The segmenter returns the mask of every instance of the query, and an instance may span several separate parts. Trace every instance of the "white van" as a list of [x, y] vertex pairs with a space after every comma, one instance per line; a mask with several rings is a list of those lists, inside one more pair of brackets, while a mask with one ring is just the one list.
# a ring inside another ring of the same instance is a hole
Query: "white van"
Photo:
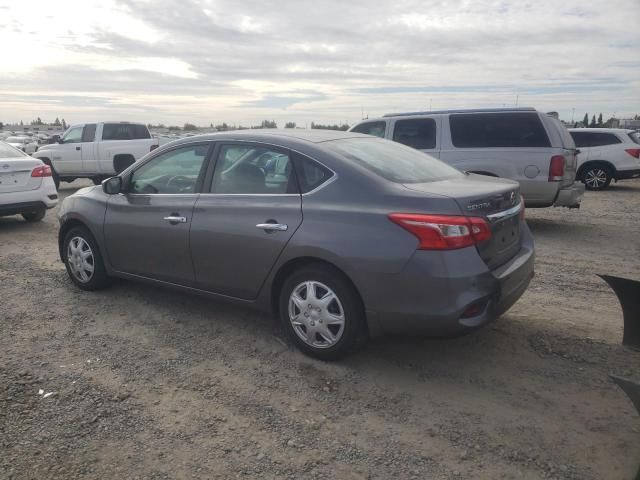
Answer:
[[352, 127], [349, 131], [368, 134], [396, 141], [420, 150], [466, 172], [512, 179], [518, 181], [527, 207], [539, 207], [560, 206], [578, 209], [584, 193], [584, 185], [575, 181], [577, 166], [577, 152], [573, 139], [567, 130], [556, 118], [531, 108], [503, 108], [499, 109], [455, 110], [391, 114], [375, 119], [367, 119]]

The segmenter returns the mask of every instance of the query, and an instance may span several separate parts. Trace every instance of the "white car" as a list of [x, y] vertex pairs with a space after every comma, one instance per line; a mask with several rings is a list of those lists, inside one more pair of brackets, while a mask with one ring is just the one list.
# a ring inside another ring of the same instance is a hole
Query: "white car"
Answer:
[[26, 221], [31, 222], [43, 220], [47, 209], [55, 207], [58, 201], [58, 195], [53, 181], [50, 167], [41, 161], [30, 156], [4, 142], [0, 142], [0, 216], [16, 215], [21, 214]]
[[581, 128], [569, 130], [580, 153], [578, 157], [578, 170], [576, 178], [584, 183], [587, 190], [604, 190], [609, 186], [612, 180], [616, 181], [625, 179], [640, 178], [640, 136], [636, 131], [625, 129], [601, 128]]
[[34, 153], [38, 150], [38, 144], [28, 136], [9, 136], [4, 141], [10, 145], [30, 155]]

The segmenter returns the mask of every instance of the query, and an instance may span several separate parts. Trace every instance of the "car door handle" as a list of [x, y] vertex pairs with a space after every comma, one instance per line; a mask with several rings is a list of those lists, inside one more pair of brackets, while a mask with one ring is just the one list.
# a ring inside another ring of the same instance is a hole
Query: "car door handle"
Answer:
[[164, 217], [163, 220], [167, 221], [172, 224], [185, 223], [187, 222], [187, 218], [183, 216], [173, 215], [169, 215], [171, 216]]
[[76, 146], [75, 148], [78, 152], [79, 150], [80, 152], [81, 148], [80, 146]]
[[289, 226], [285, 224], [271, 223], [264, 223], [262, 224], [257, 224], [256, 227], [263, 230], [267, 232], [274, 231], [287, 231], [288, 227]]

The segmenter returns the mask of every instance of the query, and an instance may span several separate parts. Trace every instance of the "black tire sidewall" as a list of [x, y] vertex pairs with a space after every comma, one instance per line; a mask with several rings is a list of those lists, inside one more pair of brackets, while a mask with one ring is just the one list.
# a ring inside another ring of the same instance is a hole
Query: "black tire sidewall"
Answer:
[[[281, 325], [289, 337], [303, 353], [321, 360], [337, 360], [352, 352], [358, 344], [358, 340], [364, 335], [364, 313], [359, 296], [349, 281], [338, 271], [326, 265], [320, 264], [310, 264], [295, 271], [286, 279], [281, 289], [279, 297], [279, 317]], [[326, 285], [333, 290], [339, 299], [344, 311], [345, 325], [343, 334], [339, 341], [333, 346], [328, 348], [315, 348], [307, 344], [296, 334], [289, 319], [288, 310], [288, 304], [291, 293], [299, 284], [311, 280], [317, 281]]]
[[30, 222], [37, 222], [43, 220], [46, 214], [46, 210], [39, 210], [41, 211], [24, 213], [22, 215], [25, 221]]
[[[83, 290], [91, 291], [103, 288], [110, 284], [110, 278], [107, 276], [100, 250], [94, 238], [87, 228], [83, 227], [73, 227], [65, 235], [63, 243], [63, 256], [65, 267], [70, 278], [76, 286]], [[70, 240], [75, 237], [81, 237], [88, 243], [92, 251], [94, 260], [94, 272], [92, 278], [86, 283], [79, 281], [73, 274], [67, 260], [67, 251]]]

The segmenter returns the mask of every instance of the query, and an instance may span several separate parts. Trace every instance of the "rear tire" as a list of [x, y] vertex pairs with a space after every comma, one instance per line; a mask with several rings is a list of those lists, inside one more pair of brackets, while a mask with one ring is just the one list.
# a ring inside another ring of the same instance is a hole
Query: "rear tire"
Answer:
[[46, 212], [44, 209], [36, 212], [30, 212], [21, 214], [25, 221], [30, 222], [37, 222], [43, 220], [45, 216]]
[[365, 317], [360, 298], [355, 289], [342, 273], [327, 265], [318, 263], [304, 266], [293, 272], [283, 284], [279, 297], [279, 315], [282, 326], [290, 338], [303, 353], [321, 360], [337, 360], [353, 352], [365, 335]]
[[587, 190], [596, 191], [601, 191], [608, 188], [613, 178], [613, 174], [612, 170], [609, 166], [601, 164], [588, 165], [582, 173], [581, 178]]
[[112, 280], [106, 273], [101, 253], [96, 242], [90, 232], [84, 227], [79, 226], [71, 228], [66, 234], [63, 243], [63, 259], [69, 276], [75, 285], [83, 290], [90, 291], [102, 289], [110, 285]]

